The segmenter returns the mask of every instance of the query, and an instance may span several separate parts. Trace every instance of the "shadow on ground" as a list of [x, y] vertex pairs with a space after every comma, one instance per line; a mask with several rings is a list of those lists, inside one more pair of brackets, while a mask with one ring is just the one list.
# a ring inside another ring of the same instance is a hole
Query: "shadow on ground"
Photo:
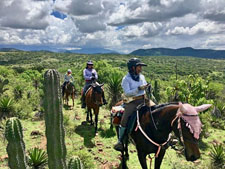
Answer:
[[82, 137], [83, 137], [84, 141], [84, 146], [88, 148], [92, 148], [96, 145], [92, 142], [92, 140], [95, 136], [94, 127], [95, 126], [91, 125], [85, 121], [84, 121], [81, 123], [82, 124], [76, 127], [75, 132], [76, 133]]

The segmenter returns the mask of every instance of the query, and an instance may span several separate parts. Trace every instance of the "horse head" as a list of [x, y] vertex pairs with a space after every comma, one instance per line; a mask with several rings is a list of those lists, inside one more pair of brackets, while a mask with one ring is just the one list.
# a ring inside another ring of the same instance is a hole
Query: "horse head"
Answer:
[[201, 132], [201, 126], [202, 126], [198, 113], [199, 112], [206, 110], [212, 105], [210, 104], [204, 104], [200, 106], [196, 107], [193, 106], [189, 104], [185, 104], [179, 103], [179, 108], [178, 108], [175, 120], [171, 123], [172, 126], [176, 136], [180, 138], [180, 140], [183, 144], [185, 149], [185, 156], [188, 162], [189, 161], [194, 161], [200, 158], [200, 153], [198, 145], [199, 137], [199, 136]]
[[93, 85], [92, 83], [93, 93], [94, 99], [96, 104], [98, 105], [102, 105], [103, 104], [102, 97], [103, 91], [102, 86], [105, 84], [101, 84], [95, 83]]

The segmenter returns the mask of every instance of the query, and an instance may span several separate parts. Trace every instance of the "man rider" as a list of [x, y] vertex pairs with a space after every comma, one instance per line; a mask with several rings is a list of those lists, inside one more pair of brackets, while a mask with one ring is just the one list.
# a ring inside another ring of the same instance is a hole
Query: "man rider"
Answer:
[[[98, 78], [97, 72], [96, 71], [93, 67], [93, 63], [91, 60], [87, 62], [87, 66], [86, 67], [83, 71], [83, 75], [85, 80], [85, 84], [83, 90], [81, 101], [82, 101], [82, 106], [80, 107], [84, 108], [86, 107], [85, 98], [85, 96], [86, 92], [93, 82], [97, 80]], [[103, 104], [107, 104], [106, 99], [105, 101], [104, 91], [102, 95], [103, 100]]]
[[133, 58], [129, 60], [127, 64], [128, 68], [128, 73], [127, 75], [123, 77], [122, 83], [122, 87], [124, 92], [124, 94], [127, 98], [128, 102], [124, 104], [125, 111], [124, 112], [121, 121], [121, 125], [119, 129], [119, 137], [118, 141], [116, 145], [114, 145], [114, 149], [118, 151], [122, 151], [123, 147], [122, 143], [125, 133], [128, 119], [130, 116], [135, 110], [137, 106], [143, 103], [144, 103], [145, 95], [145, 90], [149, 85], [146, 81], [144, 75], [141, 74], [142, 70], [142, 66], [147, 66], [146, 64], [142, 63], [139, 59], [135, 58]]
[[68, 69], [66, 74], [64, 76], [64, 82], [62, 86], [62, 94], [64, 97], [64, 92], [66, 84], [70, 82], [72, 82], [72, 83], [74, 86], [73, 81], [74, 83], [74, 78], [73, 78], [71, 69]]

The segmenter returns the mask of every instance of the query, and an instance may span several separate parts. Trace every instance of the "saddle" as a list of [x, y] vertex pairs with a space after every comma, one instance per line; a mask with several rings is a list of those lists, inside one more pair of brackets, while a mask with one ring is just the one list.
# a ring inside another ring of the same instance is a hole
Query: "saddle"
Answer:
[[[138, 110], [140, 112], [140, 116], [144, 115], [149, 109], [148, 105], [140, 104], [137, 108], [132, 114], [129, 118], [128, 120], [127, 127], [127, 134], [130, 134], [134, 129], [136, 127], [137, 115], [136, 111]], [[117, 106], [112, 107], [111, 112], [111, 114], [113, 118], [113, 125], [118, 126], [119, 126], [124, 112], [124, 104]], [[172, 104], [170, 103], [164, 103], [166, 104], [154, 105], [150, 107], [151, 111], [153, 111], [159, 109], [163, 107]]]

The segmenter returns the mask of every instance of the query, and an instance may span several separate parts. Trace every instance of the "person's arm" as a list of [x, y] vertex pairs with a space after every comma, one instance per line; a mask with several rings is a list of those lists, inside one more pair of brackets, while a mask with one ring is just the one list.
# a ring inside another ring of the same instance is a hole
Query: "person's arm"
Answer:
[[67, 80], [67, 75], [65, 73], [64, 78], [64, 82], [68, 81]]
[[96, 70], [94, 68], [93, 72], [95, 76], [96, 81], [98, 78], [98, 76]]
[[133, 89], [130, 89], [129, 82], [128, 81], [129, 79], [124, 78], [122, 82], [122, 86], [125, 96], [130, 97], [135, 96], [138, 92], [139, 91], [138, 87]]
[[87, 71], [88, 70], [84, 69], [83, 74], [85, 80], [91, 80], [91, 78], [92, 77], [88, 76]]
[[72, 75], [71, 76], [72, 82], [74, 82], [74, 79]]

